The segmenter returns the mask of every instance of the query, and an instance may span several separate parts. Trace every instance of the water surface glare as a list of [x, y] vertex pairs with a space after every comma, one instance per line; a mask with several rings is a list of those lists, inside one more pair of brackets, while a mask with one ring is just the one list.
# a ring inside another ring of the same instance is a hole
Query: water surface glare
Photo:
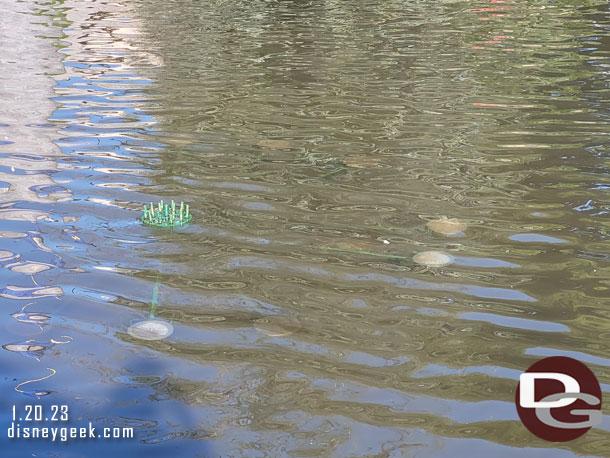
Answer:
[[[15, 456], [280, 457], [543, 457], [610, 456], [610, 412], [605, 404], [603, 423], [577, 440], [559, 445], [536, 439], [522, 426], [513, 403], [519, 373], [544, 356], [562, 355], [582, 360], [595, 372], [606, 396], [610, 386], [610, 213], [609, 94], [610, 20], [608, 2], [498, 1], [244, 0], [26, 0], [18, 3], [0, 0], [0, 304], [2, 387], [8, 404], [69, 405], [71, 426], [134, 427], [136, 439], [61, 443], [1, 439]], [[142, 205], [161, 200], [189, 203], [193, 221], [175, 231], [141, 225]]]

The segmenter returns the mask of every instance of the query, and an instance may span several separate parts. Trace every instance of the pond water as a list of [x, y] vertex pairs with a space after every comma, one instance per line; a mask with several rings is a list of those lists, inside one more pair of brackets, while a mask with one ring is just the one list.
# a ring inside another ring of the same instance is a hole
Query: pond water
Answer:
[[[535, 438], [521, 425], [513, 402], [519, 374], [542, 357], [561, 354], [582, 360], [596, 373], [606, 397], [610, 389], [610, 179], [608, 81], [610, 31], [607, 1], [530, 1], [208, 0], [89, 1], [1, 2], [2, 30], [0, 133], [0, 301], [2, 388], [7, 404], [2, 426], [8, 425], [11, 405], [68, 405], [71, 426], [134, 427], [136, 439], [84, 440], [51, 445], [46, 440], [1, 440], [18, 457], [147, 456], [302, 457], [610, 456], [610, 419], [606, 405], [603, 423], [575, 441], [555, 445]], [[192, 223], [175, 231], [146, 227], [139, 222], [143, 205], [163, 199], [190, 203]], [[148, 318], [153, 301], [158, 305], [143, 339], [131, 331]]]

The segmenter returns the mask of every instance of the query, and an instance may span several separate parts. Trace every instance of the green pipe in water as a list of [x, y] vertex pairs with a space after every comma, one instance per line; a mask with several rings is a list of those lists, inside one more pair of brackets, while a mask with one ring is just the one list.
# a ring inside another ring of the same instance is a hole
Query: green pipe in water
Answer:
[[155, 316], [158, 306], [158, 297], [159, 293], [160, 285], [159, 281], [157, 281], [154, 287], [152, 299], [151, 306], [149, 313], [149, 317], [152, 319], [156, 317]]

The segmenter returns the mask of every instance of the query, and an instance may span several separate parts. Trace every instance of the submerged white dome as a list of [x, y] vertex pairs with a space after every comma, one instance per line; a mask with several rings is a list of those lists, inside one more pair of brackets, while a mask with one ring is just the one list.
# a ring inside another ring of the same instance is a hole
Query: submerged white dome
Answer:
[[168, 322], [155, 319], [147, 320], [136, 323], [128, 328], [127, 332], [133, 337], [145, 340], [161, 340], [170, 336], [173, 332], [173, 326]]

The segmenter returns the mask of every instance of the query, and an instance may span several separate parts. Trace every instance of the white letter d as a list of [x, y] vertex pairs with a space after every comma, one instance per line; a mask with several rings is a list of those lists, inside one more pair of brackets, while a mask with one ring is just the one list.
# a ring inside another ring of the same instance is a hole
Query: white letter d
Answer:
[[564, 392], [569, 393], [580, 393], [580, 387], [577, 380], [566, 374], [550, 372], [527, 372], [520, 375], [520, 405], [525, 408], [555, 408], [567, 406], [574, 402], [577, 399], [573, 397], [568, 397], [555, 401], [547, 402], [535, 401], [535, 379], [552, 379], [561, 382], [564, 386]]

